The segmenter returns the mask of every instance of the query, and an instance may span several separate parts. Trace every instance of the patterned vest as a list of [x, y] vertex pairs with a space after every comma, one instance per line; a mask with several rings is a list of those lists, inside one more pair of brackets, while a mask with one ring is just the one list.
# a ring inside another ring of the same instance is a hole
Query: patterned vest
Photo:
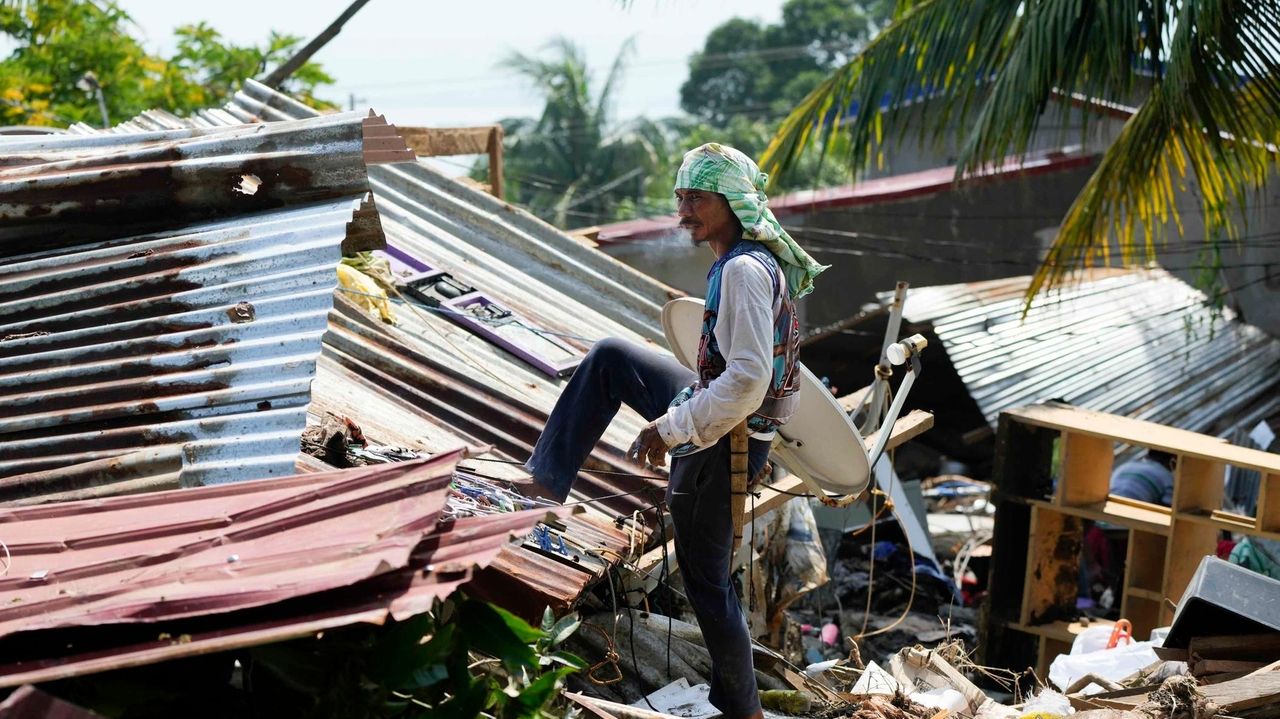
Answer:
[[[686, 402], [698, 387], [705, 388], [726, 369], [726, 361], [719, 348], [714, 332], [719, 312], [721, 274], [726, 262], [743, 254], [761, 263], [767, 270], [773, 283], [775, 300], [780, 306], [774, 318], [773, 367], [772, 379], [760, 407], [747, 418], [747, 430], [754, 435], [776, 432], [794, 413], [799, 402], [798, 373], [799, 324], [794, 309], [794, 305], [780, 278], [781, 270], [771, 252], [757, 241], [741, 240], [728, 252], [714, 263], [708, 274], [707, 294], [697, 363], [698, 383], [680, 393], [670, 405], [675, 406]], [[687, 454], [699, 448], [690, 442], [670, 451], [675, 456]]]

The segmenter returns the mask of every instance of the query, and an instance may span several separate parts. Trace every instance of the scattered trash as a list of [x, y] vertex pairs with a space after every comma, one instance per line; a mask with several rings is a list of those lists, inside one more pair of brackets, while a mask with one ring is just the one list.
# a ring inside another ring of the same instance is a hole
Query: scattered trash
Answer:
[[849, 693], [860, 696], [891, 696], [900, 692], [901, 688], [896, 680], [892, 676], [873, 661], [868, 663], [862, 675], [850, 690]]
[[719, 716], [721, 712], [708, 700], [710, 688], [708, 684], [698, 684], [691, 687], [688, 680], [683, 677], [631, 704], [631, 706], [640, 709], [648, 709], [677, 717], [695, 718]]
[[1066, 716], [1075, 713], [1070, 701], [1066, 696], [1050, 689], [1042, 690], [1023, 705], [1021, 719], [1043, 719]]

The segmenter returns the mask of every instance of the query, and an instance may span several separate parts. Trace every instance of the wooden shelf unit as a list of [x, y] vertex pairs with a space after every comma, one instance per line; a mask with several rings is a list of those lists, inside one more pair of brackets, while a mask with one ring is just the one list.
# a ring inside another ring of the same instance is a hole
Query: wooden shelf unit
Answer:
[[[1128, 542], [1120, 603], [1120, 614], [1131, 621], [1138, 639], [1172, 620], [1172, 610], [1204, 555], [1215, 554], [1219, 531], [1280, 539], [1280, 455], [1232, 445], [1217, 438], [1147, 422], [1049, 403], [1002, 412], [996, 442], [995, 481], [996, 527], [980, 662], [1017, 669], [1028, 665], [1032, 655], [1025, 638], [1034, 642], [1035, 667], [1043, 678], [1053, 657], [1067, 649], [1083, 625], [1065, 621], [1074, 616], [1084, 519], [1126, 530]], [[1161, 450], [1175, 455], [1173, 507], [1164, 507], [1108, 495], [1116, 447], [1125, 445]], [[1227, 466], [1256, 470], [1263, 476], [1256, 518], [1221, 511]], [[1056, 454], [1059, 479], [1052, 477]]]

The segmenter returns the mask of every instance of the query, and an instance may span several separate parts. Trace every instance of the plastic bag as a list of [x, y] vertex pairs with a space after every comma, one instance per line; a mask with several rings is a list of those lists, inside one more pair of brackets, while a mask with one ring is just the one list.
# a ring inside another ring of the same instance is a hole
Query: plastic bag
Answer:
[[[1153, 650], [1153, 644], [1149, 641], [1136, 643], [1080, 654], [1064, 654], [1054, 658], [1049, 671], [1049, 678], [1060, 690], [1065, 691], [1080, 678], [1091, 673], [1108, 680], [1118, 681], [1141, 669], [1160, 661]], [[1092, 683], [1083, 689], [1083, 694], [1101, 693], [1105, 689]]]

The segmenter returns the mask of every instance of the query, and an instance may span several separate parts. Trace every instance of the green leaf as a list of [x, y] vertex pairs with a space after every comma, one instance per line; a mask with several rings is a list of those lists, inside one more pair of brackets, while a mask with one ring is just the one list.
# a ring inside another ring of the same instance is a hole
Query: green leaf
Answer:
[[471, 648], [499, 659], [510, 670], [521, 667], [532, 667], [538, 664], [537, 654], [530, 645], [547, 635], [509, 612], [490, 604], [469, 598], [460, 608], [458, 624], [466, 628], [465, 634], [467, 643]]
[[580, 619], [576, 613], [570, 613], [561, 619], [549, 628], [543, 627], [550, 633], [552, 646], [557, 646], [565, 641], [577, 630], [581, 623]]
[[518, 696], [514, 698], [513, 702], [519, 709], [518, 717], [536, 717], [539, 711], [555, 693], [559, 681], [573, 671], [566, 668], [544, 674], [525, 689]]
[[545, 609], [542, 617], [541, 628], [543, 632], [551, 633], [554, 634], [553, 630], [556, 620], [553, 612], [549, 604]]

